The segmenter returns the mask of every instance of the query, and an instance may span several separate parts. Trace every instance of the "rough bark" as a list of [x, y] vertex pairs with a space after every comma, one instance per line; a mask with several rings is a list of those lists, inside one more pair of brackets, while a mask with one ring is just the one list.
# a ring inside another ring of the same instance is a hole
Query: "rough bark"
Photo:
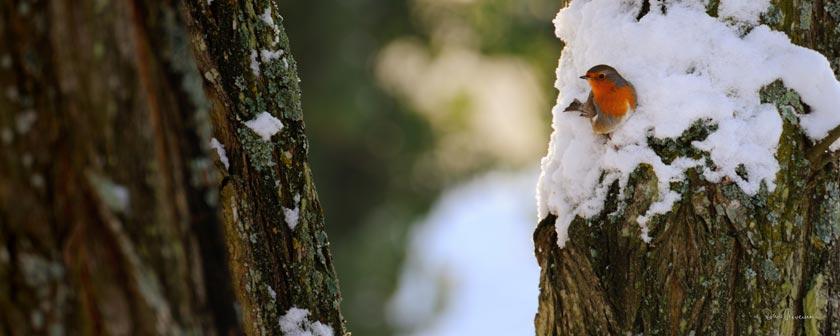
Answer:
[[[247, 334], [281, 334], [278, 319], [292, 307], [309, 309], [311, 320], [331, 325], [338, 336], [345, 333], [344, 321], [339, 309], [340, 294], [324, 225], [323, 213], [316, 193], [307, 159], [308, 147], [304, 132], [296, 64], [291, 54], [280, 16], [274, 3], [268, 0], [226, 1], [191, 0], [186, 2], [184, 13], [193, 34], [192, 45], [213, 106], [210, 113], [215, 137], [225, 146], [230, 163], [229, 170], [219, 165], [225, 175], [220, 184], [220, 202], [236, 297], [242, 306], [244, 328]], [[269, 141], [264, 141], [244, 124], [262, 112], [268, 112], [282, 121], [285, 127]], [[296, 227], [283, 215], [288, 211], [300, 211]], [[276, 56], [265, 57], [268, 52]]]
[[0, 335], [71, 334], [231, 334], [239, 331], [214, 201], [211, 174], [212, 165], [202, 147], [208, 135], [206, 102], [200, 89], [202, 83], [189, 54], [186, 31], [179, 22], [176, 9], [166, 2], [118, 1], [0, 1], [0, 184]]
[[[657, 198], [657, 180], [650, 167], [642, 165], [632, 174], [623, 198], [619, 198], [618, 185], [613, 186], [602, 214], [591, 219], [575, 218], [569, 229], [570, 238], [564, 249], [558, 249], [553, 216], [543, 219], [534, 233], [536, 255], [541, 268], [539, 307], [535, 320], [538, 335], [611, 335], [643, 333], [649, 335], [840, 335], [840, 186], [840, 167], [836, 153], [825, 152], [825, 142], [811, 143], [798, 127], [796, 114], [809, 113], [797, 94], [778, 82], [764, 88], [761, 94], [765, 102], [776, 104], [784, 122], [784, 129], [776, 156], [781, 166], [773, 193], [764, 189], [754, 196], [745, 195], [734, 183], [707, 183], [698, 170], [687, 172], [687, 181], [671, 186], [683, 196], [668, 214], [656, 216], [648, 224], [653, 241], [648, 245], [640, 240], [640, 229], [635, 220]], [[762, 20], [776, 29], [786, 32], [795, 43], [817, 50], [828, 57], [837, 75], [840, 61], [840, 1], [776, 1]], [[690, 142], [708, 136], [705, 125], [697, 124], [676, 140], [651, 142], [652, 146], [666, 162], [676, 154], [690, 152]], [[716, 15], [717, 1], [711, 1], [709, 13]]]
[[[345, 332], [338, 306], [340, 297], [321, 212], [307, 163], [296, 71], [283, 31], [268, 31], [254, 10], [271, 5], [269, 1], [196, 1], [0, 0], [0, 335], [76, 334], [194, 334], [223, 335], [246, 334], [280, 335], [279, 319], [291, 306], [310, 310], [309, 320], [330, 324], [339, 336]], [[264, 65], [261, 76], [250, 76], [248, 51], [273, 39], [277, 35], [289, 66]], [[281, 118], [286, 127], [268, 143], [243, 126], [260, 109]], [[231, 169], [208, 158], [208, 141], [214, 136], [226, 147]], [[299, 209], [300, 222], [293, 231], [285, 220], [283, 209]]]

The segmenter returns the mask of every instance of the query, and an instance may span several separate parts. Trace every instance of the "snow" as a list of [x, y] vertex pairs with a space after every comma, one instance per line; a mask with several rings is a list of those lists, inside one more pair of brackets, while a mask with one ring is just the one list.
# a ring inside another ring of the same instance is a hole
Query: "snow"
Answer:
[[282, 130], [284, 126], [281, 121], [265, 111], [257, 115], [255, 119], [245, 122], [246, 126], [248, 127], [256, 133], [265, 141], [270, 141], [272, 136]]
[[[618, 180], [622, 192], [632, 171], [642, 162], [651, 165], [658, 178], [658, 200], [637, 221], [646, 233], [645, 225], [654, 215], [667, 213], [680, 198], [679, 193], [670, 190], [670, 182], [685, 180], [685, 169], [702, 166], [705, 179], [719, 183], [725, 176], [747, 193], [754, 196], [764, 185], [770, 191], [775, 189], [774, 178], [780, 166], [774, 156], [782, 130], [782, 120], [774, 105], [760, 103], [759, 90], [779, 78], [811, 107], [811, 114], [798, 116], [800, 125], [810, 139], [819, 140], [840, 123], [840, 87], [825, 57], [814, 51], [793, 45], [783, 33], [771, 31], [766, 25], [757, 26], [744, 36], [740, 26], [757, 22], [758, 15], [767, 8], [767, 1], [724, 1], [719, 8], [722, 19], [707, 16], [703, 0], [669, 2], [667, 15], [653, 9], [638, 22], [639, 2], [603, 0], [576, 0], [559, 12], [555, 20], [556, 34], [566, 43], [558, 67], [555, 85], [560, 92], [553, 113], [553, 132], [547, 155], [542, 161], [542, 172], [538, 186], [538, 214], [541, 219], [551, 213], [557, 215], [558, 245], [565, 246], [569, 224], [577, 216], [587, 218], [600, 213], [610, 185]], [[638, 96], [638, 110], [609, 138], [594, 135], [587, 120], [562, 110], [574, 99], [584, 100], [589, 92], [588, 84], [577, 77], [596, 64], [610, 64], [635, 86]], [[693, 142], [693, 147], [708, 152], [714, 168], [706, 166], [703, 160], [679, 157], [668, 165], [648, 146], [647, 137], [677, 138], [698, 120], [718, 126], [705, 140]], [[748, 175], [744, 179], [735, 172], [741, 164]]]
[[299, 221], [299, 216], [300, 210], [299, 206], [301, 198], [300, 194], [296, 194], [293, 198], [296, 206], [292, 209], [283, 207], [284, 217], [285, 221], [291, 230], [294, 230], [297, 225]]
[[314, 336], [332, 336], [333, 334], [333, 330], [331, 326], [324, 324], [320, 322], [315, 322], [310, 325], [311, 330], [311, 334]]
[[125, 185], [118, 184], [109, 178], [92, 173], [88, 173], [88, 177], [98, 193], [100, 197], [107, 207], [116, 212], [123, 213], [128, 211], [130, 204], [130, 191]]
[[259, 54], [257, 50], [252, 49], [250, 55], [250, 67], [254, 76], [258, 76], [259, 74], [260, 68], [260, 64], [258, 60], [258, 58]]
[[284, 50], [280, 50], [272, 51], [264, 49], [260, 51], [260, 56], [262, 63], [266, 63], [279, 58], [284, 55]]
[[118, 211], [125, 212], [129, 206], [130, 202], [130, 194], [128, 188], [122, 185], [116, 184], [111, 184], [111, 190], [113, 198], [113, 202], [105, 202], [112, 206], [113, 204], [112, 208]]
[[271, 7], [267, 6], [263, 12], [263, 13], [259, 15], [260, 20], [261, 20], [266, 24], [272, 27], [276, 27], [274, 22], [271, 13], [272, 15]]
[[401, 335], [425, 336], [497, 335], [534, 335], [533, 319], [537, 309], [539, 270], [533, 251], [532, 235], [534, 210], [532, 200], [533, 188], [537, 175], [535, 169], [520, 173], [492, 173], [447, 191], [435, 205], [426, 219], [416, 225], [412, 231], [406, 264], [397, 290], [389, 305], [389, 320], [401, 330]]
[[770, 5], [770, 0], [721, 0], [718, 9], [718, 14], [720, 18], [730, 18], [753, 25], [758, 24], [760, 18], [760, 14], [766, 11]]
[[[285, 54], [284, 50], [276, 50], [274, 51], [266, 49], [256, 50], [252, 49], [250, 56], [250, 67], [254, 75], [257, 76], [259, 75], [260, 67], [261, 64], [270, 62], [277, 59], [281, 58]], [[286, 58], [282, 58], [285, 67], [288, 67]]]
[[266, 287], [268, 289], [270, 297], [271, 297], [272, 301], [275, 301], [277, 296], [276, 292], [271, 286], [267, 284]]
[[224, 165], [225, 169], [229, 169], [229, 161], [226, 155], [226, 152], [223, 145], [215, 138], [212, 138], [210, 142], [211, 147], [215, 149], [220, 160]]
[[294, 230], [298, 223], [299, 217], [299, 213], [300, 209], [296, 206], [295, 208], [291, 209], [287, 208], [283, 208], [284, 216], [285, 221], [291, 230]]
[[[276, 59], [278, 59], [284, 55], [284, 50], [276, 50], [262, 49], [258, 51], [252, 48], [250, 56], [250, 65], [252, 72], [256, 77], [259, 73], [259, 67], [261, 63], [267, 63]], [[276, 46], [279, 42], [280, 36], [280, 29], [273, 19], [271, 6], [267, 6], [263, 12], [257, 17], [273, 31], [273, 40], [271, 44], [272, 47]], [[259, 55], [260, 61], [256, 60]], [[287, 61], [283, 58], [284, 63]]]
[[308, 310], [295, 307], [291, 307], [279, 320], [279, 324], [284, 336], [333, 336], [334, 333], [332, 327], [317, 321], [311, 323], [308, 318], [309, 313]]

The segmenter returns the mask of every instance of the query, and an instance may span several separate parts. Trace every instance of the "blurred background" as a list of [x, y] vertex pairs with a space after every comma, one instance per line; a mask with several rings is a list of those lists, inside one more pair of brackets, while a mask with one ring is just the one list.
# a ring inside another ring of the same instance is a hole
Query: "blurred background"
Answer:
[[553, 0], [345, 0], [341, 1], [278, 1], [300, 70], [304, 110], [316, 183], [323, 205], [344, 300], [342, 306], [350, 330], [357, 335], [407, 335], [532, 334], [538, 289], [538, 268], [532, 252], [531, 232], [536, 222], [534, 191], [540, 158], [545, 154], [550, 130], [550, 108], [556, 95], [552, 82], [562, 43], [554, 37], [551, 21], [561, 5]]

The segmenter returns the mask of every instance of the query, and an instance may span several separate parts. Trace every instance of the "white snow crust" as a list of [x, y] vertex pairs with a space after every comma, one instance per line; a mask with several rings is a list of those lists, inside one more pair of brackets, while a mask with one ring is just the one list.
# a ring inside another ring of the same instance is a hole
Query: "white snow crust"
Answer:
[[[759, 90], [776, 80], [782, 80], [785, 86], [796, 91], [811, 108], [811, 113], [799, 116], [800, 127], [811, 140], [819, 140], [840, 123], [840, 86], [825, 57], [815, 51], [793, 45], [787, 36], [764, 25], [757, 25], [745, 36], [742, 27], [755, 25], [762, 11], [767, 9], [768, 1], [722, 0], [719, 19], [708, 15], [703, 0], [670, 2], [666, 15], [654, 9], [637, 22], [641, 1], [576, 0], [559, 12], [555, 20], [556, 34], [565, 44], [556, 73], [557, 104], [553, 109], [553, 132], [537, 189], [538, 213], [540, 220], [550, 213], [557, 215], [558, 244], [563, 247], [567, 239], [568, 226], [576, 216], [588, 218], [601, 212], [610, 185], [618, 180], [622, 192], [632, 171], [641, 163], [651, 164], [658, 178], [658, 199], [637, 222], [642, 225], [643, 239], [648, 240], [646, 224], [653, 215], [667, 213], [681, 196], [669, 187], [671, 182], [683, 180], [686, 168], [701, 167], [707, 180], [718, 183], [726, 176], [745, 192], [754, 196], [764, 185], [769, 192], [775, 189], [774, 179], [779, 167], [775, 154], [782, 130], [782, 119], [774, 105], [760, 103]], [[578, 77], [597, 64], [610, 64], [635, 86], [638, 96], [638, 108], [632, 117], [609, 138], [594, 135], [588, 121], [576, 114], [561, 112], [574, 99], [585, 100], [590, 87]], [[681, 156], [669, 164], [664, 163], [648, 145], [647, 138], [677, 138], [697, 120], [718, 127], [705, 140], [693, 142], [692, 146], [709, 153], [714, 169], [702, 161]], [[740, 164], [747, 170], [746, 179], [735, 173]]]

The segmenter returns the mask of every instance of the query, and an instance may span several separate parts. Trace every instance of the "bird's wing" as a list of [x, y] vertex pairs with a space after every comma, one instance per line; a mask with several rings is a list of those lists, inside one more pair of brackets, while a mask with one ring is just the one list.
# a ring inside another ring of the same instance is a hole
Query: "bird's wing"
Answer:
[[564, 109], [564, 112], [579, 112], [583, 111], [582, 103], [577, 99], [574, 99], [567, 108]]
[[581, 103], [579, 100], [575, 99], [573, 101], [563, 112], [580, 112], [580, 117], [593, 118], [596, 114], [596, 107], [594, 103], [594, 96], [591, 91], [585, 103]]
[[585, 117], [592, 118], [597, 115], [597, 107], [595, 104], [594, 99], [594, 95], [591, 91], [585, 104], [583, 104], [581, 112], [581, 116]]

